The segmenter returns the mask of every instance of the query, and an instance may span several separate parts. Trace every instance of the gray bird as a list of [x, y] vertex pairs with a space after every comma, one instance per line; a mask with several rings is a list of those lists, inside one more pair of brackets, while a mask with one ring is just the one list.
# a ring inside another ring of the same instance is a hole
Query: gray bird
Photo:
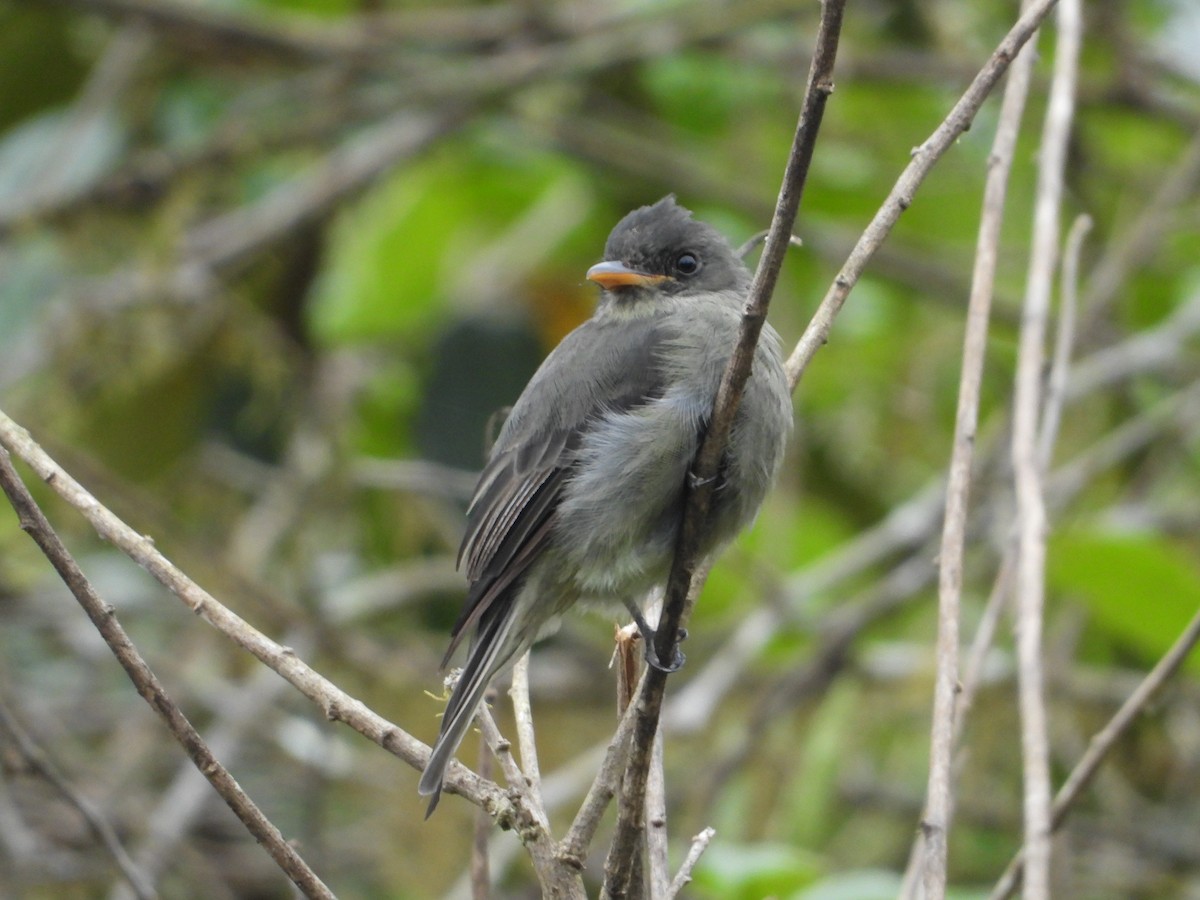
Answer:
[[[667, 668], [655, 658], [637, 602], [667, 579], [680, 524], [685, 484], [737, 334], [751, 275], [725, 239], [669, 197], [625, 215], [609, 236], [602, 261], [586, 274], [603, 289], [594, 316], [569, 334], [545, 360], [514, 405], [492, 449], [468, 510], [466, 532], [458, 557], [470, 583], [465, 606], [453, 630], [443, 666], [468, 632], [472, 636], [465, 666], [445, 710], [439, 735], [419, 784], [419, 793], [431, 796], [427, 817], [438, 803], [446, 768], [460, 743], [491, 680], [555, 625], [559, 616], [578, 602], [626, 605], [643, 630], [649, 664]], [[766, 323], [719, 472], [703, 553], [714, 554], [754, 518], [781, 464], [793, 417], [778, 333]]]

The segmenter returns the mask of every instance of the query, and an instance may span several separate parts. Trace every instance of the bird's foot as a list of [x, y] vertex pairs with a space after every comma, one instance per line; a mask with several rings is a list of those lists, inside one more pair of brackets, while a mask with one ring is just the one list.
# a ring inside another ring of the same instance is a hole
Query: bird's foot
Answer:
[[645, 643], [645, 658], [647, 665], [661, 672], [668, 674], [679, 671], [686, 661], [686, 657], [677, 644], [687, 638], [687, 631], [684, 627], [678, 630], [678, 639], [674, 648], [674, 656], [669, 664], [664, 664], [657, 651], [656, 644], [656, 631], [652, 630], [648, 635], [643, 634], [643, 639]]
[[636, 624], [645, 646], [644, 656], [648, 665], [664, 673], [672, 673], [678, 671], [687, 659], [677, 645], [687, 638], [687, 630], [683, 628], [679, 629], [674, 655], [670, 663], [663, 663], [656, 649], [656, 640], [657, 630], [649, 625], [641, 611], [635, 603], [626, 603], [627, 607]]

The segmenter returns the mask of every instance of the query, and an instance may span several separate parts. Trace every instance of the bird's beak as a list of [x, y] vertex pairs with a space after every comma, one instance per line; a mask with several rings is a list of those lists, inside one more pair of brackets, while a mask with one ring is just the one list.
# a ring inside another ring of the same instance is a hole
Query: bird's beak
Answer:
[[666, 275], [642, 273], [629, 268], [619, 261], [604, 261], [594, 265], [588, 270], [586, 275], [587, 279], [597, 283], [606, 289], [610, 289], [625, 286], [633, 286], [646, 287], [656, 285], [668, 279]]

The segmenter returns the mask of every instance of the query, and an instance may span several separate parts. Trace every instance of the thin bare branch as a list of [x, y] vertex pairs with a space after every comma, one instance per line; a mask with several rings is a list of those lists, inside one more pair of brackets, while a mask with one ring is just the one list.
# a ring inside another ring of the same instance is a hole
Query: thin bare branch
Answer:
[[664, 739], [663, 730], [660, 726], [653, 744], [646, 790], [646, 856], [648, 875], [647, 881], [651, 900], [658, 900], [667, 896], [670, 888], [671, 878], [669, 867], [665, 773], [664, 768]]
[[99, 597], [52, 528], [13, 467], [7, 450], [0, 450], [0, 485], [18, 515], [22, 527], [37, 544], [81, 605], [130, 678], [138, 692], [158, 715], [203, 775], [285, 874], [310, 898], [334, 898], [333, 894], [251, 799], [215, 756], [200, 735], [169, 696], [117, 620], [114, 609]]
[[1002, 223], [1012, 161], [1036, 56], [1036, 34], [1014, 60], [1002, 99], [996, 134], [991, 149], [967, 315], [953, 447], [948, 476], [941, 545], [939, 553], [937, 667], [932, 718], [930, 764], [926, 805], [918, 843], [924, 842], [922, 878], [926, 900], [940, 900], [945, 895], [948, 859], [947, 843], [953, 808], [952, 760], [956, 693], [958, 689], [959, 618], [962, 588], [962, 574], [970, 488], [982, 382]]
[[130, 857], [112, 826], [97, 807], [84, 794], [77, 790], [35, 738], [24, 728], [5, 702], [0, 701], [0, 728], [8, 733], [26, 765], [46, 781], [76, 809], [113, 860], [128, 886], [138, 900], [151, 900], [158, 896], [152, 882]]
[[[769, 234], [769, 229], [765, 229], [756, 233], [747, 239], [737, 248], [735, 252], [738, 257], [743, 260], [754, 250], [760, 245], [764, 243]], [[793, 234], [789, 238], [789, 246], [797, 248], [804, 246], [801, 238]]]
[[478, 722], [492, 754], [499, 764], [510, 789], [524, 798], [524, 805], [532, 814], [537, 825], [544, 833], [545, 839], [549, 840], [549, 827], [544, 810], [538, 805], [533, 804], [528, 781], [513, 755], [511, 742], [502, 735], [492, 713], [489, 701], [480, 704], [476, 716]]
[[526, 780], [531, 800], [537, 809], [543, 809], [541, 794], [541, 778], [529, 692], [529, 653], [525, 652], [514, 666], [509, 694], [512, 702], [517, 735], [521, 769]]
[[789, 381], [794, 387], [818, 350], [827, 340], [835, 319], [868, 263], [903, 212], [912, 204], [917, 190], [937, 161], [970, 126], [983, 103], [1017, 54], [1055, 4], [1056, 0], [1036, 0], [1020, 18], [1002, 41], [964, 94], [929, 138], [913, 151], [911, 161], [900, 176], [891, 192], [856, 244], [787, 362]]
[[582, 870], [588, 849], [598, 828], [601, 817], [616, 794], [621, 777], [626, 768], [632, 735], [637, 718], [640, 697], [646, 686], [646, 679], [642, 677], [637, 684], [631, 701], [621, 717], [618, 727], [609, 741], [603, 759], [581, 806], [568, 832], [560, 844], [559, 855], [568, 864]]
[[1080, 0], [1063, 0], [1058, 9], [1055, 68], [1042, 138], [1030, 262], [1018, 356], [1013, 415], [1012, 453], [1017, 505], [1017, 645], [1024, 787], [1024, 837], [1029, 870], [1024, 890], [1025, 900], [1047, 900], [1050, 895], [1050, 813], [1051, 791], [1047, 726], [1042, 667], [1042, 637], [1047, 521], [1037, 434], [1042, 404], [1042, 369], [1048, 316], [1058, 255], [1060, 210], [1068, 140], [1073, 115], [1075, 86], [1082, 27]]
[[[489, 836], [492, 830], [492, 821], [483, 809], [476, 809], [474, 817], [474, 825], [469, 874], [472, 900], [489, 900], [491, 889], [491, 879], [489, 845]], [[494, 759], [488, 747], [486, 736], [481, 734], [479, 744], [479, 753], [478, 772], [481, 777], [494, 780], [492, 772]]]
[[[755, 349], [789, 242], [827, 98], [833, 90], [832, 78], [844, 6], [843, 0], [825, 0], [801, 112], [770, 229], [743, 315], [740, 335], [720, 383], [711, 418], [691, 471], [693, 487], [687, 488], [680, 532], [665, 595], [656, 648], [659, 658], [673, 660], [696, 570], [700, 563], [698, 550], [707, 518], [719, 463], [753, 360]], [[617, 830], [606, 862], [605, 894], [613, 898], [628, 897], [633, 882], [632, 869], [644, 823], [645, 789], [654, 737], [657, 732], [666, 680], [664, 673], [651, 667], [644, 678], [648, 685], [637, 706], [639, 715], [621, 800]]]
[[[1086, 752], [1076, 765], [1055, 797], [1051, 813], [1051, 829], [1057, 829], [1061, 825], [1108, 755], [1120, 739], [1168, 681], [1176, 674], [1200, 639], [1200, 612], [1197, 612], [1180, 636], [1104, 727], [1094, 735]], [[989, 900], [1004, 900], [1012, 895], [1025, 876], [1027, 849], [1022, 849], [1011, 862], [1003, 875], [989, 896]]]
[[[1080, 215], [1072, 227], [1064, 256], [1061, 293], [1062, 305], [1054, 357], [1038, 437], [1038, 459], [1043, 478], [1049, 473], [1053, 448], [1064, 403], [1074, 332], [1078, 287], [1078, 262], [1084, 238], [1091, 226], [1090, 218]], [[949, 749], [951, 753], [959, 747], [966, 719], [981, 681], [985, 658], [994, 642], [1001, 614], [1012, 591], [1017, 546], [1015, 540], [1009, 540], [1006, 544], [987, 604], [975, 634], [955, 699]], [[946, 779], [953, 779], [950, 760], [946, 760]], [[944, 869], [939, 890], [944, 894], [945, 880]], [[1015, 76], [1006, 91], [1015, 89]], [[926, 896], [933, 896], [927, 881]], [[947, 551], [943, 537], [943, 555]], [[962, 548], [960, 543], [959, 549], [960, 565]], [[1014, 76], [1019, 73], [1014, 66]]]
[[[429, 753], [429, 747], [368, 708], [365, 704], [346, 693], [298, 658], [294, 651], [271, 640], [196, 584], [156, 549], [152, 540], [135, 532], [80, 485], [33, 441], [28, 432], [0, 411], [0, 444], [27, 463], [56, 493], [83, 514], [100, 536], [139, 564], [198, 615], [232, 641], [278, 673], [322, 709], [328, 719], [344, 723], [418, 770], [423, 769]], [[500, 822], [520, 821], [521, 814], [499, 787], [478, 777], [463, 765], [455, 763], [448, 769], [445, 789], [488, 809]]]
[[692, 879], [692, 873], [701, 856], [715, 835], [715, 829], [708, 826], [694, 837], [688, 852], [675, 877], [672, 881], [667, 896], [667, 900], [674, 900]]
[[1076, 218], [1066, 239], [1060, 276], [1060, 300], [1055, 345], [1049, 376], [1047, 380], [1038, 437], [1038, 461], [1043, 474], [1049, 470], [1065, 400], [1075, 336], [1075, 327], [1078, 311], [1078, 283], [1079, 259], [1084, 240], [1092, 228], [1092, 219], [1085, 214]]

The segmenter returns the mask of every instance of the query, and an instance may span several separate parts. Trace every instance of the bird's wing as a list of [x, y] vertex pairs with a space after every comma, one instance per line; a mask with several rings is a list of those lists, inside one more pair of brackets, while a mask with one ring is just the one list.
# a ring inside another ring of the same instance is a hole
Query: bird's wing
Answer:
[[[479, 481], [468, 512], [467, 530], [458, 557], [470, 583], [466, 604], [454, 628], [446, 661], [469, 631], [501, 597], [511, 602], [510, 588], [543, 550], [551, 532], [552, 518], [586, 433], [603, 415], [633, 409], [663, 394], [663, 377], [657, 351], [663, 334], [658, 322], [591, 319], [566, 337], [538, 370], [509, 415]], [[574, 389], [565, 392], [562, 387], [569, 379]]]

